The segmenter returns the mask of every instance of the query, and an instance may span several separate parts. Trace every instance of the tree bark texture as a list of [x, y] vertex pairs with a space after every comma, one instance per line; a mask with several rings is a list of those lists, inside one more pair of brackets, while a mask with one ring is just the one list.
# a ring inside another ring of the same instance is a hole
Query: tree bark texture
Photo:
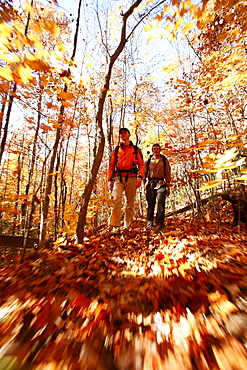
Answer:
[[96, 117], [96, 125], [98, 133], [99, 139], [99, 143], [97, 149], [96, 155], [94, 159], [90, 176], [88, 182], [86, 183], [84, 191], [82, 197], [78, 221], [77, 225], [76, 234], [77, 243], [83, 243], [86, 222], [86, 218], [88, 206], [93, 188], [103, 156], [105, 144], [105, 137], [103, 129], [103, 114], [106, 97], [109, 88], [111, 77], [113, 67], [115, 62], [123, 50], [125, 45], [128, 40], [126, 37], [126, 29], [127, 21], [130, 16], [133, 12], [136, 7], [141, 4], [142, 0], [136, 0], [132, 5], [122, 16], [122, 22], [121, 37], [118, 46], [113, 54], [110, 58], [108, 69], [105, 78], [105, 82], [101, 93], [99, 99]]
[[[46, 181], [45, 195], [43, 205], [41, 217], [40, 229], [39, 242], [39, 247], [42, 248], [45, 246], [46, 233], [47, 229], [47, 223], [49, 207], [50, 200], [50, 196], [52, 188], [53, 177], [52, 174], [54, 171], [55, 160], [57, 155], [58, 148], [61, 136], [62, 125], [63, 123], [64, 105], [62, 104], [60, 108], [60, 126], [56, 132], [56, 136], [52, 152], [49, 169]], [[79, 0], [76, 28], [74, 40], [73, 52], [72, 53], [71, 60], [73, 60], [75, 56], [77, 46], [78, 38], [79, 22], [80, 18], [81, 4], [82, 0]], [[63, 92], [67, 92], [67, 84], [65, 84]]]

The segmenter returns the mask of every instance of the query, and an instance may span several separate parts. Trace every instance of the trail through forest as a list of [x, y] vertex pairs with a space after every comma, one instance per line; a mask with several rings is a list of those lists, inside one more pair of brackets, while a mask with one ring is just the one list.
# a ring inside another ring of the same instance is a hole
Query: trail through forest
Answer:
[[[247, 341], [247, 231], [244, 225], [234, 228], [223, 222], [217, 234], [215, 223], [203, 221], [192, 223], [188, 218], [167, 218], [166, 228], [163, 232], [147, 229], [143, 220], [136, 220], [129, 232], [113, 236], [107, 227], [88, 237], [82, 245], [77, 246], [72, 243], [58, 243], [51, 251], [27, 253], [22, 263], [20, 256], [2, 266], [0, 278], [1, 301], [0, 316], [0, 369], [19, 369], [126, 370], [188, 369], [210, 370], [247, 369], [246, 345]], [[13, 255], [7, 254], [6, 258], [12, 259]]]

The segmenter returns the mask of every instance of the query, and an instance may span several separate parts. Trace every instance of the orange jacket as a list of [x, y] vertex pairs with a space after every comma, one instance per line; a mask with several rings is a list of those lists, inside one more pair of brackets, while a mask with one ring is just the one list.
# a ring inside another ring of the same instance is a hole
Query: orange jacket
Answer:
[[[114, 150], [112, 154], [108, 169], [108, 181], [112, 179], [116, 175], [115, 172], [116, 167], [120, 170], [123, 177], [128, 173], [128, 177], [134, 177], [139, 176], [144, 177], [144, 163], [141, 151], [137, 146], [137, 150], [131, 141], [129, 145], [124, 145], [123, 143], [116, 148]], [[137, 167], [137, 173], [132, 173], [128, 171]], [[123, 171], [126, 170], [126, 173]]]

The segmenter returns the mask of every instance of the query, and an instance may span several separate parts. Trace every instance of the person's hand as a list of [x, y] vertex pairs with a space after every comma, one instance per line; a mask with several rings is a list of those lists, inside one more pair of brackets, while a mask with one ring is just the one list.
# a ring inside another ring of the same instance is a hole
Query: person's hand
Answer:
[[136, 181], [136, 188], [139, 188], [141, 186], [142, 182], [142, 178], [140, 178], [138, 177]]
[[146, 179], [144, 179], [142, 184], [143, 192], [146, 193], [146, 189], [148, 182], [148, 180]]
[[113, 183], [114, 185], [113, 181], [108, 181], [108, 190], [111, 191], [113, 190]]

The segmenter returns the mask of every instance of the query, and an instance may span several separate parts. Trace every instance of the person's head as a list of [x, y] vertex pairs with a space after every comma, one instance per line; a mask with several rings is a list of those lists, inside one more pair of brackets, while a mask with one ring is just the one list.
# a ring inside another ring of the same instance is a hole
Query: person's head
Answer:
[[120, 128], [119, 132], [119, 136], [120, 135], [124, 133], [128, 133], [130, 136], [130, 131], [126, 128]]
[[155, 144], [154, 143], [152, 147], [152, 151], [155, 155], [155, 153], [160, 153], [161, 149], [161, 148], [160, 144], [156, 143]]
[[128, 144], [130, 135], [130, 131], [126, 128], [121, 128], [119, 131], [119, 133], [121, 141], [123, 141], [123, 142]]

